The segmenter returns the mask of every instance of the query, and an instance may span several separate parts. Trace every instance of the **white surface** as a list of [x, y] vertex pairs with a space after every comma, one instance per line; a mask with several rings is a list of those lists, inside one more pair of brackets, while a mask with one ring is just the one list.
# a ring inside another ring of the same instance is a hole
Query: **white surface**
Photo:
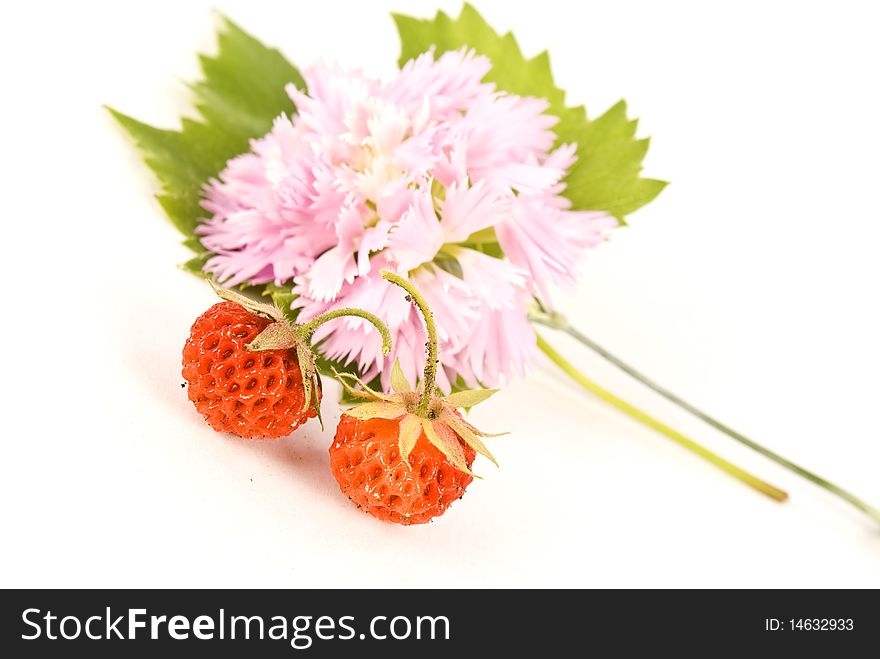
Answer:
[[[384, 74], [393, 71], [398, 49], [390, 8], [427, 17], [438, 5], [457, 13], [453, 2], [320, 2], [13, 3], [2, 10], [0, 47], [4, 69], [2, 116], [3, 257], [0, 261], [8, 299], [2, 321], [4, 418], [0, 487], [0, 586], [880, 586], [880, 532], [857, 512], [689, 419], [573, 345], [553, 336], [597, 380], [790, 491], [790, 504], [778, 506], [570, 386], [551, 368], [511, 387], [475, 413], [481, 427], [514, 431], [492, 445], [503, 469], [478, 465], [485, 477], [439, 521], [417, 529], [383, 525], [356, 511], [340, 494], [326, 466], [330, 437], [314, 423], [285, 442], [249, 443], [216, 434], [200, 421], [180, 387], [179, 354], [192, 320], [214, 300], [207, 287], [174, 268], [187, 254], [149, 194], [156, 188], [131, 146], [98, 105], [105, 102], [150, 122], [171, 125], [188, 101], [181, 80], [194, 78], [197, 51], [213, 49], [213, 4], [302, 67], [325, 55]], [[871, 3], [605, 3], [544, 0], [541, 4], [480, 1], [479, 8], [498, 29], [514, 29], [528, 54], [550, 45], [558, 82], [595, 114], [624, 96], [653, 142], [646, 173], [673, 181], [667, 191], [589, 259], [578, 297], [562, 305], [589, 334], [693, 402], [784, 454], [880, 504], [878, 421], [880, 234], [877, 16]], [[337, 411], [327, 395], [326, 418], [332, 429]]]

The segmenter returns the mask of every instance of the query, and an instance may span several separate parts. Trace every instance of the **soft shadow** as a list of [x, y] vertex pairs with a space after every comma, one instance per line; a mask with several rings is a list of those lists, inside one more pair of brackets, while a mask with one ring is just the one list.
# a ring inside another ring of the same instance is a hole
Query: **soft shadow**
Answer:
[[341, 390], [336, 382], [324, 380], [324, 395], [321, 406], [324, 423], [324, 430], [316, 419], [311, 419], [289, 436], [278, 440], [244, 441], [232, 435], [225, 436], [240, 450], [254, 452], [266, 457], [301, 484], [306, 484], [316, 495], [327, 497], [336, 502], [339, 508], [349, 508], [350, 504], [340, 492], [337, 484], [330, 471], [328, 449], [333, 440], [334, 430], [338, 424], [340, 413], [337, 401]]

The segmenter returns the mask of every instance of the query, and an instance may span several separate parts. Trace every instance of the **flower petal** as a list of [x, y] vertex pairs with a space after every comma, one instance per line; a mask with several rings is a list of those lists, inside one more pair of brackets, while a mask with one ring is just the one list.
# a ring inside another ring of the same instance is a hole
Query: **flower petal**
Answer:
[[511, 200], [501, 191], [485, 181], [480, 181], [470, 187], [467, 180], [460, 185], [454, 183], [446, 189], [446, 195], [441, 207], [441, 215], [445, 242], [455, 243], [464, 241], [471, 235], [481, 230], [499, 223], [503, 218]]
[[387, 244], [394, 260], [402, 271], [409, 271], [424, 263], [432, 261], [444, 241], [443, 232], [435, 211], [431, 194], [429, 189], [420, 191], [409, 208], [401, 218], [400, 222], [391, 230]]

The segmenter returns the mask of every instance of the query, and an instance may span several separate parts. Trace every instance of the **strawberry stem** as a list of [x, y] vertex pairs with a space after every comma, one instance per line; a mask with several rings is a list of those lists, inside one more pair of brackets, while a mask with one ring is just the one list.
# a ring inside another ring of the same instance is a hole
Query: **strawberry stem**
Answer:
[[729, 437], [835, 495], [869, 516], [880, 525], [880, 510], [871, 505], [839, 486], [808, 470], [754, 441], [700, 410], [670, 391], [653, 381], [619, 358], [612, 354], [570, 325], [564, 316], [553, 314], [532, 314], [533, 321], [564, 332], [602, 357], [650, 389]]
[[438, 359], [438, 348], [436, 330], [434, 319], [426, 300], [412, 284], [402, 277], [388, 270], [383, 269], [380, 273], [384, 279], [404, 289], [419, 309], [424, 319], [428, 337], [426, 344], [426, 363], [424, 372], [423, 389], [416, 412], [418, 416], [427, 417], [430, 403], [434, 392]]
[[382, 350], [385, 355], [389, 354], [391, 347], [391, 339], [389, 331], [385, 323], [373, 314], [363, 310], [355, 308], [341, 308], [326, 312], [303, 324], [296, 326], [295, 331], [306, 344], [310, 343], [310, 339], [317, 328], [328, 321], [343, 317], [358, 317], [368, 321], [376, 328], [382, 338]]
[[634, 419], [660, 433], [690, 451], [698, 455], [730, 475], [776, 501], [783, 502], [788, 498], [787, 493], [740, 468], [667, 425], [654, 418], [598, 385], [581, 373], [538, 334], [537, 341], [539, 349], [573, 380], [586, 390], [592, 393], [602, 400], [610, 404]]

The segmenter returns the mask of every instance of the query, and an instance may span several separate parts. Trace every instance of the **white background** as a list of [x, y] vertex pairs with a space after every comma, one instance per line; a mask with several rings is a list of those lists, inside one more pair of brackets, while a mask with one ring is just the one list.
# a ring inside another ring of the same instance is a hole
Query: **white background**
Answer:
[[[572, 387], [549, 366], [510, 387], [474, 413], [480, 427], [514, 431], [491, 446], [503, 468], [477, 463], [483, 476], [444, 517], [424, 527], [386, 526], [355, 510], [340, 493], [326, 466], [331, 433], [313, 423], [284, 442], [250, 443], [214, 433], [199, 419], [180, 386], [180, 351], [192, 320], [214, 301], [207, 287], [174, 267], [188, 255], [152, 197], [156, 185], [126, 139], [100, 107], [105, 102], [149, 122], [171, 126], [188, 106], [184, 81], [196, 77], [196, 52], [213, 49], [214, 5], [302, 67], [328, 56], [384, 76], [393, 73], [399, 46], [389, 10], [428, 16], [439, 6], [457, 14], [459, 2], [266, 2], [12, 3], [2, 10], [2, 260], [3, 447], [0, 459], [0, 586], [601, 586], [880, 587], [880, 531], [856, 511], [695, 422], [561, 337], [551, 337], [576, 363], [605, 385], [791, 492], [790, 503], [777, 505]], [[645, 172], [673, 184], [588, 259], [578, 295], [561, 305], [584, 331], [688, 399], [764, 443], [880, 505], [880, 423], [878, 419], [880, 236], [880, 97], [876, 78], [880, 52], [872, 3], [499, 2], [484, 0], [477, 6], [498, 29], [513, 29], [529, 55], [550, 46], [558, 82], [594, 116], [623, 96], [653, 141]], [[338, 413], [330, 394], [324, 408], [330, 430]]]

